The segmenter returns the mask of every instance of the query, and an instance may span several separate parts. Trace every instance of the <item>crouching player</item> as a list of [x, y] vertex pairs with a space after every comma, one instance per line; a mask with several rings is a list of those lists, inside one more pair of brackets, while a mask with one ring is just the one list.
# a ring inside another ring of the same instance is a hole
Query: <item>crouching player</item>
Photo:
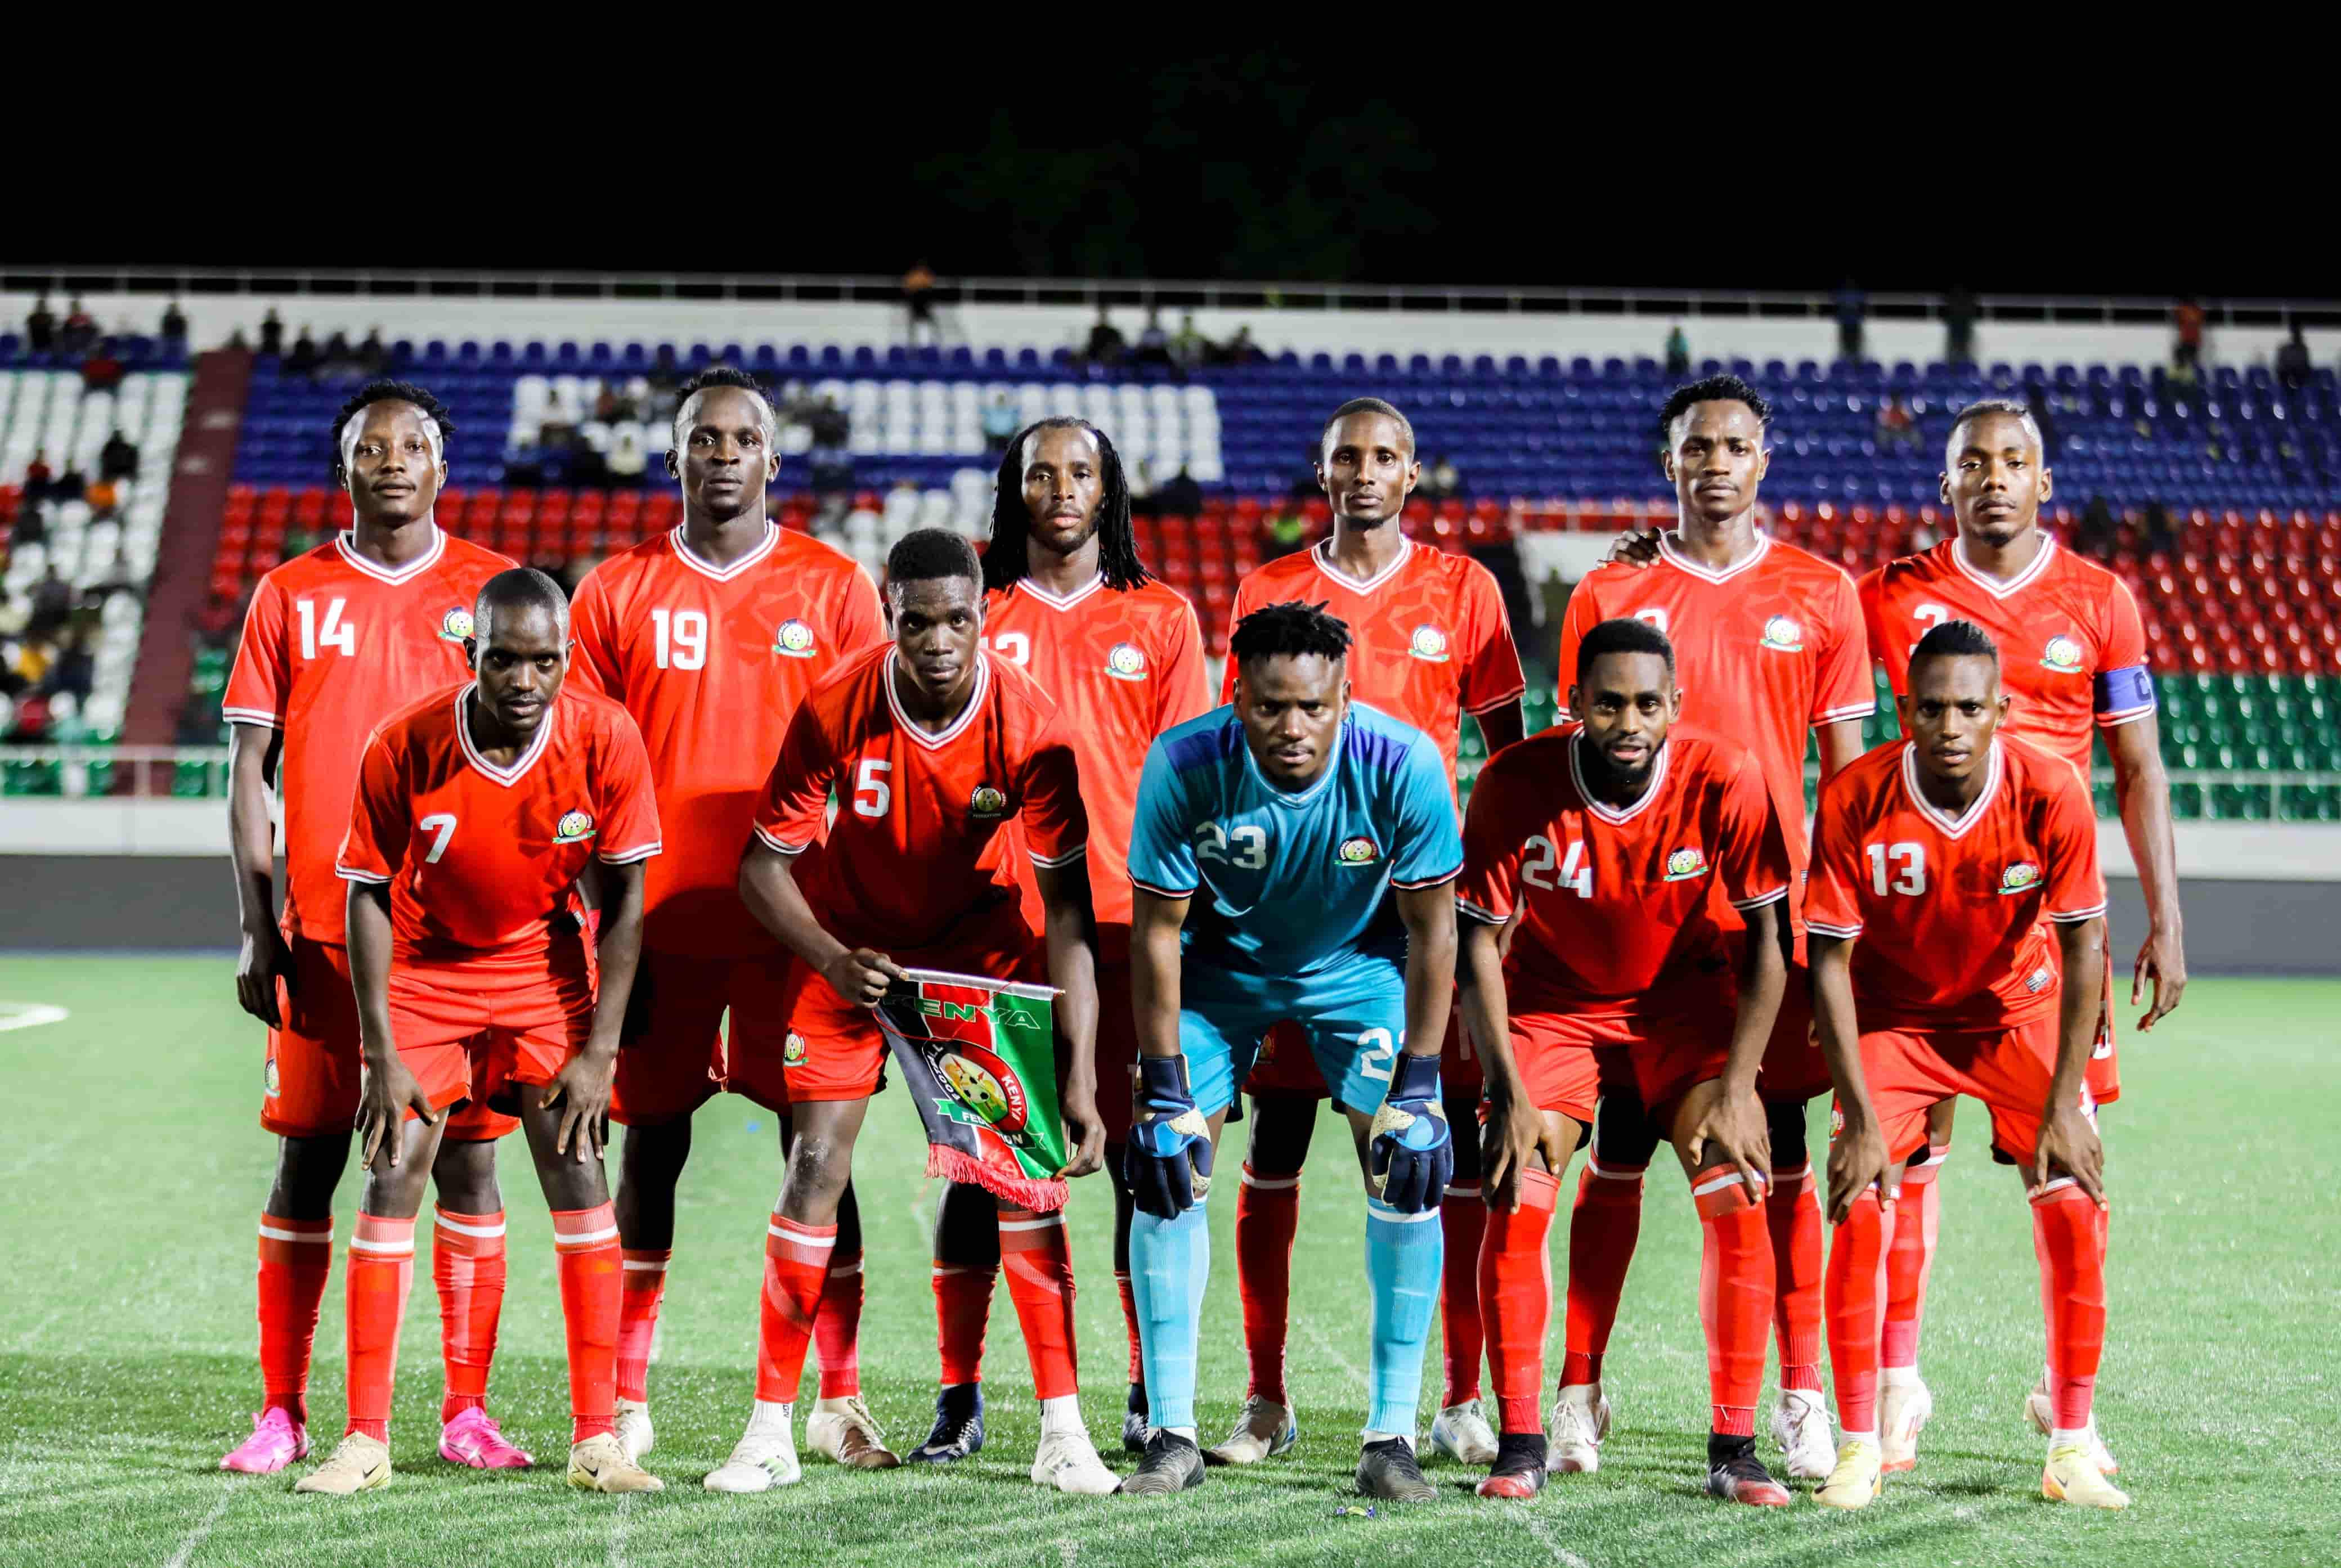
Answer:
[[[1619, 619], [1599, 623], [1579, 642], [1569, 709], [1579, 720], [1509, 747], [1482, 770], [1469, 808], [1459, 906], [1467, 918], [1459, 976], [1467, 1023], [1485, 1048], [1488, 1096], [1484, 1143], [1491, 1210], [1480, 1255], [1480, 1291], [1502, 1423], [1498, 1458], [1480, 1495], [1532, 1497], [1544, 1484], [1548, 1444], [1538, 1411], [1551, 1284], [1546, 1245], [1563, 1172], [1607, 1087], [1630, 1090], [1649, 1111], [1649, 1142], [1670, 1140], [1689, 1180], [1703, 1234], [1698, 1308], [1707, 1336], [1711, 1404], [1708, 1488], [1718, 1498], [1768, 1506], [1790, 1501], [1754, 1453], [1753, 1429], [1775, 1284], [1765, 1205], [1769, 1142], [1755, 1085], [1786, 982], [1780, 928], [1791, 869], [1758, 761], [1732, 743], [1674, 727], [1682, 703], [1667, 635], [1643, 620]], [[1516, 916], [1520, 920], [1507, 958], [1498, 937]]]
[[2094, 1463], [2089, 1413], [2106, 1324], [2103, 1160], [2085, 1079], [2098, 1018], [2103, 951], [2092, 930], [2106, 904], [2089, 790], [2068, 762], [1997, 733], [2007, 712], [1995, 644], [1975, 623], [1952, 620], [1932, 628], [1914, 649], [1900, 707], [1908, 739], [1875, 749], [1830, 779], [1819, 802], [1808, 905], [1818, 1027], [1838, 1086], [1841, 1123], [1829, 1159], [1833, 1237], [1826, 1286], [1829, 1346], [1843, 1434], [1837, 1466], [1816, 1500], [1858, 1509], [1878, 1494], [1881, 1469], [1878, 1404], [1881, 1265], [1904, 1163], [1925, 1146], [1929, 1107], [1957, 1094], [1983, 1100], [1993, 1120], [1995, 1156], [2017, 1167], [2031, 1202], [2054, 1413], [2041, 1490], [2052, 1500], [2117, 1510], [2128, 1503]]
[[1210, 1263], [1205, 1198], [1222, 1120], [1271, 1025], [1295, 1024], [1350, 1124], [1365, 1180], [1370, 1397], [1356, 1483], [1365, 1495], [1410, 1503], [1434, 1497], [1413, 1453], [1422, 1358], [1441, 1279], [1442, 1237], [1437, 1212], [1453, 1162], [1438, 1072], [1453, 986], [1454, 913], [1450, 884], [1462, 863], [1448, 771], [1431, 739], [1350, 699], [1347, 627], [1320, 609], [1296, 602], [1271, 605], [1244, 618], [1233, 635], [1234, 703], [1170, 729], [1152, 745], [1141, 779], [1131, 843], [1132, 993], [1141, 1061], [1127, 1172], [1136, 1206], [1130, 1252], [1151, 1426], [1143, 1464], [1121, 1488], [1138, 1494], [1183, 1491], [1204, 1479], [1194, 1405], [1200, 1311]]
[[[477, 1100], [519, 1116], [553, 1221], [574, 1419], [569, 1484], [606, 1493], [656, 1491], [662, 1484], [630, 1460], [613, 1434], [621, 1251], [600, 1156], [615, 1056], [639, 951], [643, 863], [661, 848], [647, 759], [635, 725], [615, 704], [563, 688], [569, 645], [566, 600], [543, 573], [519, 568], [492, 577], [479, 593], [465, 653], [477, 679], [423, 698], [386, 719], [368, 744], [337, 873], [350, 884], [346, 914], [365, 1076], [359, 1118], [367, 1177], [347, 1265], [349, 1430], [328, 1460], [295, 1490], [346, 1495], [392, 1480], [387, 1429], [401, 1319], [413, 1272], [413, 1230], [449, 1107]], [[587, 952], [575, 888], [593, 861], [603, 872], [598, 954]]]

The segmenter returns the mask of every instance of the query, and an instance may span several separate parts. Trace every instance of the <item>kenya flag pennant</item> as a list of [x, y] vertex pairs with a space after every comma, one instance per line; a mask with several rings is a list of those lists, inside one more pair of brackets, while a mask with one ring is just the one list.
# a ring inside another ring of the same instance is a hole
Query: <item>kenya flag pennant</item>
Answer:
[[914, 968], [891, 988], [876, 1012], [895, 1063], [918, 1107], [930, 1146], [927, 1175], [981, 1185], [1001, 1197], [1036, 1212], [1061, 1208], [1068, 1198], [1068, 1183], [1060, 1175], [1069, 1157], [1057, 1096], [1053, 1018], [1054, 987]]

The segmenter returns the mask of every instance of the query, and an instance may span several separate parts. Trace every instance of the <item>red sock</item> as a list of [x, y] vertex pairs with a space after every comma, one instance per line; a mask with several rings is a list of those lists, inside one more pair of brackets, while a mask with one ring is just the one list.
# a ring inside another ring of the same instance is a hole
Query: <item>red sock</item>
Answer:
[[[1835, 1227], [1828, 1263], [1826, 1294], [1828, 1345], [1838, 1417], [1845, 1432], [1878, 1432], [1877, 1398], [1879, 1361], [1879, 1316], [1888, 1223], [1875, 1189], [1863, 1192], [1855, 1201], [1848, 1219]], [[1905, 1216], [1898, 1204], [1890, 1228], [1898, 1233]], [[1903, 1202], [1908, 1203], [1911, 1189], [1904, 1188]]]
[[1483, 1209], [1484, 1225], [1478, 1263], [1478, 1295], [1486, 1313], [1486, 1348], [1499, 1405], [1501, 1431], [1512, 1434], [1540, 1433], [1544, 1340], [1550, 1313], [1551, 1273], [1548, 1240], [1558, 1201], [1559, 1179], [1546, 1171], [1520, 1172], [1517, 1206], [1509, 1211]]
[[936, 1299], [941, 1384], [948, 1385], [980, 1382], [990, 1306], [996, 1285], [996, 1272], [993, 1268], [934, 1261], [931, 1280]]
[[257, 1293], [260, 1361], [264, 1388], [264, 1408], [284, 1407], [297, 1424], [307, 1424], [306, 1392], [321, 1301], [330, 1276], [333, 1219], [301, 1220], [264, 1214], [259, 1224]]
[[1290, 1404], [1285, 1382], [1291, 1256], [1299, 1214], [1300, 1176], [1257, 1177], [1248, 1162], [1243, 1168], [1236, 1208], [1234, 1236], [1249, 1375], [1248, 1393], [1283, 1406]]
[[1479, 1185], [1450, 1185], [1446, 1190], [1440, 1211], [1444, 1246], [1441, 1299], [1445, 1393], [1441, 1406], [1450, 1407], [1478, 1398], [1481, 1392], [1481, 1365], [1484, 1334], [1479, 1283], [1479, 1257], [1488, 1211]]
[[1565, 1358], [1561, 1385], [1575, 1386], [1599, 1382], [1602, 1356], [1617, 1316], [1625, 1280], [1639, 1237], [1643, 1168], [1607, 1166], [1589, 1157], [1581, 1175], [1569, 1227], [1569, 1265], [1566, 1288]]
[[759, 1402], [790, 1404], [796, 1400], [814, 1322], [835, 1242], [837, 1226], [802, 1225], [774, 1213], [769, 1222], [762, 1297], [756, 1395]]
[[1822, 1216], [1809, 1163], [1795, 1171], [1775, 1169], [1765, 1204], [1775, 1275], [1774, 1332], [1778, 1339], [1781, 1390], [1822, 1391], [1820, 1373], [1823, 1267]]
[[347, 1372], [349, 1420], [347, 1429], [386, 1443], [401, 1323], [413, 1273], [413, 1218], [382, 1218], [360, 1212], [352, 1240], [345, 1274]]
[[1762, 1384], [1766, 1345], [1775, 1288], [1765, 1208], [1748, 1196], [1743, 1177], [1728, 1167], [1701, 1171], [1694, 1180], [1693, 1193], [1703, 1230], [1698, 1306], [1708, 1345], [1713, 1434], [1727, 1435], [1753, 1435], [1755, 1408]]
[[2096, 1380], [2103, 1348], [2107, 1311], [2104, 1271], [2106, 1231], [2096, 1202], [2067, 1177], [2047, 1184], [2032, 1199], [2034, 1240], [2040, 1265], [2042, 1302], [2046, 1320], [2049, 1389], [2057, 1431], [2077, 1431], [2088, 1425]]
[[1879, 1365], [1889, 1368], [1916, 1367], [1928, 1286], [1938, 1236], [1939, 1213], [1938, 1163], [1946, 1150], [1936, 1150], [1926, 1164], [1906, 1172], [1896, 1207], [1886, 1264], [1886, 1305]]
[[858, 1336], [864, 1296], [862, 1252], [858, 1247], [851, 1251], [834, 1251], [814, 1319], [813, 1333], [820, 1365], [819, 1398], [829, 1399], [852, 1397], [860, 1394]]
[[1141, 1347], [1134, 1294], [1130, 1274], [1123, 1270], [1117, 1272], [1115, 1277], [1128, 1333], [1129, 1347], [1129, 1367], [1127, 1382], [1134, 1386], [1144, 1383]]
[[626, 1249], [622, 1252], [623, 1281], [616, 1361], [616, 1396], [638, 1403], [646, 1401], [646, 1377], [672, 1249]]
[[1000, 1211], [999, 1230], [1002, 1266], [1026, 1345], [1037, 1399], [1050, 1399], [1079, 1392], [1073, 1312], [1075, 1295], [1070, 1251], [1061, 1212], [1041, 1214], [1005, 1207]]
[[433, 1241], [433, 1276], [440, 1300], [446, 1384], [442, 1411], [443, 1424], [465, 1409], [483, 1405], [495, 1348], [507, 1270], [504, 1214], [465, 1215], [436, 1208]]
[[623, 1255], [612, 1205], [606, 1202], [587, 1210], [552, 1211], [561, 1299], [564, 1320], [573, 1416], [573, 1444], [613, 1431], [617, 1348], [623, 1290]]

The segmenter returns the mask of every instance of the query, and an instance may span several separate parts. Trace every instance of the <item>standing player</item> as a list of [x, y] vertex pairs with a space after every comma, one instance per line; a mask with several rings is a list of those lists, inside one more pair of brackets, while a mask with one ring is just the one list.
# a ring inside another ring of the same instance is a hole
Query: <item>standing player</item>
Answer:
[[[872, 1009], [908, 967], [1000, 978], [1048, 979], [1064, 992], [1059, 1015], [1071, 1054], [1061, 1103], [1076, 1146], [1067, 1176], [1096, 1171], [1103, 1145], [1095, 1106], [1094, 951], [1084, 854], [1087, 829], [1065, 719], [1031, 679], [980, 648], [983, 612], [980, 561], [960, 534], [931, 529], [907, 533], [889, 552], [887, 598], [895, 639], [852, 658], [800, 706], [757, 811], [739, 889], [751, 912], [795, 956], [780, 999], [790, 1031], [782, 1065], [797, 1133], [767, 1239], [755, 1408], [742, 1439], [704, 1484], [719, 1492], [759, 1492], [801, 1479], [792, 1434], [793, 1404], [808, 1341], [837, 1241], [839, 1207], [869, 1097], [879, 1087], [886, 1048]], [[995, 1222], [1003, 1250], [1018, 1255], [1009, 1277], [1041, 1404], [1041, 1436], [1031, 1478], [1071, 1494], [1103, 1494], [1115, 1487], [1088, 1436], [1079, 1409], [1071, 1255], [1061, 1216], [999, 1206]], [[1044, 914], [1040, 933], [1026, 920], [1016, 855], [1030, 855]], [[798, 859], [822, 835], [832, 789], [842, 802], [819, 861], [799, 872]]]
[[[1114, 1263], [1129, 1340], [1130, 1384], [1123, 1445], [1142, 1452], [1146, 1410], [1138, 1325], [1127, 1260], [1132, 1203], [1122, 1168], [1137, 1051], [1129, 992], [1131, 897], [1126, 858], [1139, 779], [1154, 737], [1210, 707], [1197, 617], [1185, 597], [1154, 579], [1136, 555], [1128, 490], [1119, 455], [1103, 432], [1075, 419], [1047, 419], [1012, 440], [999, 470], [991, 544], [984, 557], [986, 644], [996, 656], [1031, 673], [1065, 712], [1091, 830], [1087, 862], [1097, 930], [1099, 1107], [1105, 1130], [1105, 1166], [1115, 1186]], [[937, 1434], [950, 1446], [960, 1433], [981, 1433], [980, 1359], [985, 1322], [1001, 1259], [992, 1201], [981, 1188], [952, 1186], [938, 1207], [934, 1273], [944, 1365]]]
[[1133, 890], [1131, 978], [1141, 1071], [1127, 1158], [1137, 1208], [1130, 1249], [1150, 1408], [1145, 1461], [1121, 1489], [1137, 1494], [1176, 1492], [1201, 1484], [1204, 1460], [1195, 1440], [1195, 1363], [1210, 1247], [1205, 1197], [1221, 1123], [1270, 1027], [1291, 1022], [1348, 1117], [1365, 1178], [1370, 1398], [1356, 1483], [1366, 1495], [1411, 1503], [1434, 1497], [1413, 1452], [1422, 1358], [1443, 1248], [1433, 1220], [1453, 1166], [1438, 1071], [1453, 985], [1454, 910], [1449, 885], [1461, 867], [1450, 776], [1430, 739], [1350, 698], [1347, 629], [1320, 608], [1288, 602], [1260, 609], [1237, 625], [1231, 649], [1239, 670], [1234, 703], [1173, 729], [1153, 745], [1141, 779], [1129, 857]]
[[[412, 1274], [413, 1226], [446, 1106], [493, 1103], [519, 1116], [553, 1219], [573, 1412], [568, 1484], [605, 1493], [657, 1492], [662, 1484], [629, 1459], [614, 1434], [614, 1366], [621, 1288], [620, 1247], [600, 1156], [613, 1064], [639, 951], [643, 861], [659, 852], [658, 822], [646, 756], [633, 721], [613, 703], [563, 688], [569, 661], [568, 606], [558, 585], [541, 572], [517, 568], [493, 576], [480, 592], [465, 650], [476, 680], [428, 695], [388, 718], [367, 743], [349, 828], [334, 865], [346, 882], [351, 960], [365, 1071], [360, 1115], [367, 1179], [346, 1267], [349, 1427], [332, 1455], [294, 1489], [340, 1496], [388, 1484], [393, 1476], [387, 1437], [401, 1318]], [[592, 867], [601, 878], [598, 949], [588, 952], [577, 886]]]
[[[1347, 670], [1358, 699], [1431, 737], [1452, 779], [1462, 714], [1475, 717], [1490, 757], [1522, 736], [1523, 675], [1499, 590], [1490, 572], [1469, 558], [1412, 544], [1399, 521], [1421, 471], [1413, 430], [1402, 412], [1379, 399], [1360, 398], [1338, 407], [1321, 434], [1317, 471], [1334, 514], [1334, 536], [1312, 550], [1262, 565], [1238, 587], [1236, 620], [1273, 602], [1320, 602], [1352, 633]], [[1215, 1462], [1250, 1463], [1284, 1451], [1299, 1437], [1284, 1376], [1291, 1254], [1298, 1219], [1300, 1176], [1326, 1086], [1294, 1030], [1275, 1030], [1247, 1083], [1253, 1119], [1235, 1219], [1238, 1280], [1243, 1302], [1249, 1384], [1244, 1410], [1229, 1439], [1210, 1452]], [[1493, 1434], [1479, 1407], [1482, 1341], [1474, 1262], [1484, 1216], [1474, 1143], [1458, 1142], [1456, 1181], [1440, 1210], [1447, 1268], [1441, 1289], [1446, 1388], [1430, 1435], [1435, 1445], [1465, 1463], [1486, 1464], [1494, 1458]], [[1449, 1119], [1468, 1124], [1480, 1096], [1480, 1071], [1457, 1021], [1450, 1020], [1441, 1068]], [[1232, 700], [1236, 672], [1231, 660], [1222, 681], [1221, 701]]]
[[[313, 1341], [331, 1265], [334, 1195], [345, 1166], [360, 1093], [360, 1032], [346, 949], [344, 890], [333, 871], [369, 732], [384, 715], [464, 673], [463, 646], [478, 590], [510, 561], [439, 531], [433, 514], [452, 421], [424, 389], [384, 379], [364, 385], [336, 414], [334, 476], [352, 503], [353, 528], [266, 574], [255, 593], [223, 706], [231, 731], [231, 849], [244, 934], [236, 986], [244, 1009], [269, 1026], [261, 1125], [280, 1138], [276, 1175], [259, 1225], [258, 1316], [264, 1400], [252, 1435], [221, 1461], [224, 1469], [267, 1474], [307, 1455], [306, 1393]], [[440, 1454], [450, 1462], [484, 1468], [525, 1467], [530, 1457], [504, 1438], [484, 1405], [505, 1278], [504, 1223], [492, 1141], [516, 1124], [473, 1104], [451, 1117], [433, 1166], [439, 1195], [433, 1267], [441, 1300], [446, 1384]], [[287, 887], [281, 920], [275, 910], [268, 781], [281, 761]]]
[[[2005, 656], [2000, 678], [2011, 701], [2008, 731], [2065, 759], [2087, 779], [2093, 733], [2102, 733], [2112, 764], [2125, 834], [2141, 879], [2151, 927], [2133, 965], [2133, 1006], [2151, 978], [2155, 1001], [2137, 1024], [2142, 1034], [2179, 1004], [2187, 980], [2168, 788], [2161, 759], [2156, 700], [2139, 615], [2128, 587], [2111, 572], [2059, 547], [2037, 521], [2054, 487], [2037, 425], [2022, 404], [1995, 400], [1976, 403], [1957, 415], [1948, 441], [1941, 494], [1957, 520], [1954, 538], [1866, 575], [1859, 587], [1872, 646], [1898, 697], [1908, 694], [1913, 645], [1932, 627], [1956, 618], [1974, 621], [1994, 639]], [[1888, 1471], [1914, 1464], [1916, 1434], [1931, 1412], [1931, 1398], [1918, 1374], [1917, 1350], [1939, 1203], [1933, 1178], [1950, 1139], [1952, 1103], [1947, 1099], [1929, 1122], [1928, 1157], [1911, 1171], [1888, 1267], [1882, 1428]], [[2119, 1097], [2109, 958], [2087, 1085], [2100, 1107]], [[2054, 1418], [2045, 1377], [2027, 1399], [2027, 1417], [2045, 1434]], [[2101, 1464], [2110, 1473], [2114, 1461], [2093, 1438]], [[2102, 921], [2092, 930], [2102, 949], [2108, 937]]]
[[[737, 897], [738, 867], [760, 790], [803, 695], [848, 657], [883, 639], [874, 584], [852, 560], [806, 535], [781, 531], [767, 515], [766, 487], [778, 469], [775, 413], [751, 375], [719, 366], [682, 387], [667, 471], [682, 482], [684, 519], [676, 529], [601, 563], [579, 587], [573, 609], [578, 686], [621, 701], [639, 724], [651, 756], [667, 848], [646, 871], [643, 967], [632, 1012], [643, 1024], [618, 1057], [611, 1114], [626, 1126], [615, 1209], [625, 1255], [619, 1364], [618, 1435], [636, 1461], [653, 1447], [645, 1375], [672, 1245], [676, 1185], [690, 1151], [693, 1111], [720, 1087], [746, 1096], [779, 1116], [786, 1149], [788, 1103], [782, 1069], [787, 1020], [779, 1000], [789, 956], [748, 914]], [[820, 1394], [806, 1434], [813, 1450], [856, 1468], [896, 1464], [859, 1393], [857, 1342], [863, 1279], [858, 1208], [850, 1185], [840, 1207], [840, 1237], [816, 1328], [822, 1365]]]
[[[1500, 1452], [1480, 1495], [1533, 1497], [1545, 1480], [1549, 1449], [1539, 1406], [1551, 1281], [1546, 1242], [1563, 1170], [1604, 1095], [1635, 1097], [1677, 1149], [1702, 1224], [1699, 1313], [1707, 1334], [1711, 1401], [1708, 1488], [1716, 1497], [1765, 1506], [1790, 1501], [1755, 1454], [1753, 1431], [1774, 1283], [1762, 1200], [1768, 1166], [1765, 1117], [1755, 1091], [1787, 976], [1778, 928], [1792, 873], [1760, 765], [1739, 747], [1676, 723], [1684, 704], [1667, 634], [1641, 620], [1603, 621], [1578, 640], [1569, 706], [1581, 721], [1535, 737], [1490, 761], [1477, 782], [1466, 827], [1466, 868], [1456, 898], [1469, 922], [1460, 979], [1475, 1037], [1488, 1042], [1487, 1167], [1495, 1201], [1479, 1265], [1501, 1415]], [[1507, 958], [1499, 934], [1516, 916], [1520, 923]]]
[[1837, 1225], [1828, 1279], [1830, 1347], [1844, 1439], [1838, 1464], [1816, 1500], [1831, 1507], [1861, 1508], [1878, 1494], [1882, 1468], [1877, 1394], [1883, 1234], [1905, 1163], [1927, 1146], [1929, 1107], [1956, 1094], [1980, 1098], [1990, 1109], [1995, 1156], [2017, 1166], [2030, 1198], [2047, 1331], [2051, 1428], [2041, 1490], [2050, 1499], [2101, 1509], [2127, 1505], [2094, 1460], [2090, 1408], [2106, 1325], [2102, 1159], [2086, 1076], [2100, 1010], [2103, 949], [2094, 928], [2106, 905], [2088, 787], [2065, 761], [1997, 731], [2010, 711], [1994, 643], [1976, 623], [1952, 619], [1929, 629], [1909, 658], [1900, 710], [1909, 737], [1868, 754], [1825, 787], [1817, 819], [1809, 913], [1818, 1029], [1840, 1086], [1841, 1126], [1830, 1156], [1830, 1213]]
[[[1861, 723], [1875, 706], [1866, 641], [1853, 582], [1840, 568], [1755, 529], [1755, 505], [1769, 456], [1765, 442], [1771, 405], [1739, 378], [1719, 375], [1678, 388], [1661, 409], [1662, 468], [1678, 491], [1679, 527], [1649, 540], [1647, 571], [1629, 559], [1595, 569], [1577, 586], [1563, 620], [1559, 669], [1573, 670], [1579, 641], [1603, 620], [1630, 616], [1667, 633], [1679, 662], [1686, 722], [1744, 744], [1761, 769], [1791, 858], [1791, 893], [1778, 929], [1792, 941], [1788, 978], [1759, 1082], [1774, 1166], [1765, 1203], [1777, 1279], [1774, 1310], [1783, 1392], [1770, 1425], [1791, 1478], [1818, 1480], [1828, 1475], [1834, 1458], [1821, 1376], [1822, 1222], [1806, 1142], [1806, 1102], [1830, 1089], [1826, 1067], [1811, 1041], [1800, 915], [1807, 849], [1803, 774], [1809, 737], [1816, 738], [1824, 778], [1861, 753]], [[1629, 1092], [1602, 1112], [1571, 1215], [1564, 1390], [1551, 1414], [1556, 1469], [1592, 1471], [1609, 1420], [1600, 1365], [1639, 1233], [1643, 1171], [1656, 1138]]]

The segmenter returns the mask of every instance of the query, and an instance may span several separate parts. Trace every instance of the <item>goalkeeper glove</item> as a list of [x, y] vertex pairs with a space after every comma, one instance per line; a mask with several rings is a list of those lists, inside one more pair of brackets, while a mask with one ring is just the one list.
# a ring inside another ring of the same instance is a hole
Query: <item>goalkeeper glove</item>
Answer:
[[1416, 1214], [1438, 1206], [1454, 1169], [1453, 1142], [1439, 1093], [1438, 1056], [1400, 1055], [1385, 1103], [1376, 1111], [1370, 1126], [1370, 1167], [1373, 1183], [1381, 1200], [1402, 1214]]
[[1196, 1107], [1184, 1057], [1141, 1057], [1132, 1126], [1125, 1156], [1125, 1175], [1137, 1208], [1163, 1219], [1175, 1218], [1207, 1193], [1213, 1153], [1207, 1122]]

